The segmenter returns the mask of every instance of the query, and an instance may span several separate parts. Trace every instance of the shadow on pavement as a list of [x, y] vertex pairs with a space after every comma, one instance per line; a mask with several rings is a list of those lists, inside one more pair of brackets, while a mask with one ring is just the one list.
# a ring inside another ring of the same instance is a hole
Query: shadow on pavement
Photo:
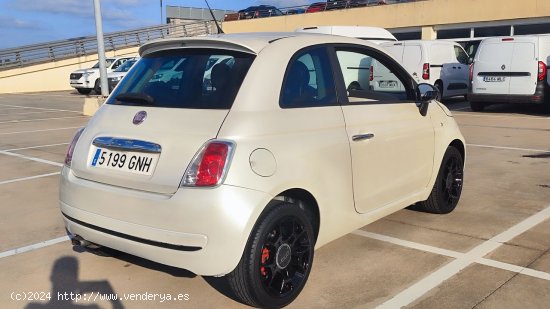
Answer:
[[[39, 309], [50, 308], [55, 309], [62, 308], [99, 308], [99, 306], [89, 301], [84, 301], [85, 294], [90, 295], [100, 295], [114, 295], [114, 290], [110, 283], [106, 280], [96, 281], [79, 281], [78, 276], [79, 267], [78, 260], [74, 257], [60, 257], [54, 264], [50, 277], [52, 284], [52, 288], [50, 296], [50, 300], [46, 303], [30, 303], [24, 308], [31, 309]], [[110, 300], [112, 308], [119, 309], [124, 307], [118, 299]]]

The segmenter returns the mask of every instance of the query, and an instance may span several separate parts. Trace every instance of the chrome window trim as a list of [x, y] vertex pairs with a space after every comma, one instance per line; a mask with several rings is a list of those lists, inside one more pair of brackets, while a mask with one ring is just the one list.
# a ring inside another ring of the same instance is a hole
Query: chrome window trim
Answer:
[[131, 151], [149, 153], [161, 153], [162, 149], [160, 145], [152, 142], [143, 141], [139, 140], [129, 139], [110, 137], [98, 137], [93, 140], [93, 145], [97, 147], [125, 151]]

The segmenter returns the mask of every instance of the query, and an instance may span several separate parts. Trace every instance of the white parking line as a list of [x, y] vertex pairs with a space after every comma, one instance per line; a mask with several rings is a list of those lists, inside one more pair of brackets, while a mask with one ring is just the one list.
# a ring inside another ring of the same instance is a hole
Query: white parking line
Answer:
[[38, 130], [22, 131], [8, 132], [4, 133], [0, 133], [0, 135], [7, 135], [18, 134], [31, 133], [44, 132], [53, 131], [64, 130], [75, 129], [80, 128], [80, 126], [78, 127], [66, 127], [62, 128], [46, 129]]
[[[78, 96], [77, 95], [59, 94], [41, 93], [18, 93], [13, 95], [17, 95], [33, 96], [48, 97], [59, 97], [74, 98], [78, 98]], [[82, 97], [84, 97], [83, 95]]]
[[77, 113], [81, 113], [81, 111], [68, 110], [60, 109], [42, 108], [37, 107], [33, 107], [14, 105], [4, 104], [0, 104], [2, 106], [12, 107], [16, 107], [26, 109], [32, 109], [43, 110], [56, 111], [60, 111]]
[[531, 216], [503, 232], [484, 242], [463, 255], [463, 256], [453, 261], [427, 276], [382, 304], [377, 308], [400, 308], [410, 304], [431, 290], [458, 273], [465, 268], [502, 245], [503, 243], [508, 241], [528, 230], [550, 217], [550, 206]]
[[14, 123], [31, 122], [38, 121], [57, 120], [67, 119], [78, 118], [84, 118], [88, 116], [68, 116], [66, 117], [61, 117], [47, 118], [33, 119], [17, 120], [13, 120], [0, 122], [0, 124], [10, 123]]
[[475, 114], [468, 112], [460, 112], [457, 108], [456, 112], [457, 111], [455, 114], [453, 111], [453, 115], [463, 116], [474, 117], [498, 118], [528, 119], [533, 120], [550, 120], [550, 117], [540, 116], [524, 116], [504, 115], [480, 114]]
[[64, 165], [61, 163], [55, 162], [47, 160], [34, 157], [28, 156], [21, 154], [4, 151], [0, 151], [0, 155], [4, 155], [16, 157], [23, 159], [25, 159], [41, 163], [62, 167]]
[[58, 175], [61, 173], [59, 172], [53, 172], [55, 173], [51, 173], [33, 176], [15, 179], [3, 181], [0, 181], [0, 185], [3, 185], [17, 182], [31, 180], [36, 179]]
[[[0, 108], [0, 110], [0, 111], [9, 110], [24, 109], [20, 107], [9, 107], [7, 108]], [[1, 107], [4, 105], [0, 104], [0, 107]]]
[[8, 149], [0, 150], [0, 151], [9, 152], [16, 151], [33, 149], [37, 149], [51, 147], [67, 145], [70, 143], [56, 143], [58, 144], [53, 144], [43, 145], [33, 146], [17, 148]]
[[510, 150], [514, 150], [530, 152], [537, 152], [550, 153], [550, 150], [533, 149], [529, 148], [508, 147], [502, 146], [483, 145], [479, 144], [467, 144], [467, 146], [473, 147], [488, 148], [497, 149]]
[[6, 251], [0, 253], [0, 258], [3, 258], [30, 251], [45, 247], [52, 245], [69, 240], [69, 236], [63, 236], [57, 238], [38, 243]]
[[[0, 114], [0, 116], [8, 116], [21, 115], [38, 114], [45, 113], [49, 113], [60, 112], [60, 111], [53, 110], [51, 111], [46, 110], [48, 111], [36, 111], [32, 112], [16, 113], [6, 113]], [[3, 111], [8, 109], [0, 109], [0, 111]], [[9, 108], [12, 109], [22, 109], [20, 108]]]
[[510, 271], [537, 278], [545, 280], [550, 281], [550, 274], [545, 272], [540, 271], [511, 264], [501, 262], [489, 259], [483, 258], [478, 259], [474, 262], [481, 264]]
[[[455, 251], [440, 248], [401, 239], [385, 235], [369, 232], [362, 230], [358, 230], [351, 233], [356, 235], [378, 240], [413, 249], [454, 258], [464, 258], [468, 254]], [[535, 270], [515, 265], [484, 258], [480, 258], [473, 261], [473, 262], [493, 267], [534, 277], [550, 281], [550, 274], [548, 273]]]

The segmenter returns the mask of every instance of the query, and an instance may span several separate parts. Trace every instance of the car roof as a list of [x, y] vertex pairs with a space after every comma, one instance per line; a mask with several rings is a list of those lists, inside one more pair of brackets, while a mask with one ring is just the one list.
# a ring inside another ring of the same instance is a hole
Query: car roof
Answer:
[[259, 32], [257, 33], [220, 34], [201, 37], [191, 37], [164, 39], [154, 41], [144, 44], [139, 50], [139, 54], [143, 56], [157, 51], [175, 49], [186, 47], [203, 48], [216, 48], [232, 50], [248, 53], [257, 54], [264, 48], [272, 43], [283, 39], [302, 38], [308, 38], [308, 40], [318, 44], [327, 43], [351, 43], [376, 46], [365, 41], [353, 38], [323, 34], [313, 33], [287, 32]]
[[382, 43], [381, 45], [384, 46], [395, 45], [399, 44], [406, 45], [416, 44], [427, 45], [439, 44], [446, 45], [457, 45], [459, 44], [451, 40], [406, 40], [404, 41], [399, 41]]
[[305, 27], [299, 28], [294, 31], [301, 32], [320, 33], [336, 35], [352, 37], [359, 38], [367, 38], [373, 40], [377, 39], [382, 40], [390, 39], [392, 41], [396, 41], [396, 39], [387, 29], [379, 27], [361, 26], [348, 26], [335, 25], [331, 26], [317, 26]]

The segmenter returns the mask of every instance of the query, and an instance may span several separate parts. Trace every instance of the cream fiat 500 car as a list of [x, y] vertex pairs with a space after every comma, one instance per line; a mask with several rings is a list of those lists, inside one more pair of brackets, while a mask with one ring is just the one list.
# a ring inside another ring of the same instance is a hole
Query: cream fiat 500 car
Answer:
[[[237, 297], [245, 304], [263, 307], [282, 307], [295, 299], [305, 285], [312, 266], [314, 249], [369, 223], [415, 203], [423, 210], [434, 213], [449, 213], [458, 204], [462, 189], [465, 142], [449, 110], [434, 99], [437, 94], [432, 86], [416, 83], [397, 61], [376, 45], [358, 39], [316, 34], [284, 33], [264, 33], [161, 40], [140, 47], [141, 58], [85, 127], [78, 132], [69, 147], [61, 177], [60, 206], [63, 217], [74, 244], [106, 246], [164, 264], [187, 269], [202, 276], [225, 276]], [[383, 81], [369, 79], [369, 69], [373, 62], [386, 67], [402, 85], [398, 91], [384, 91]], [[181, 73], [164, 82], [154, 78], [159, 69], [182, 61]], [[209, 85], [205, 85], [205, 74], [210, 74]], [[213, 61], [222, 58], [232, 61]]]

